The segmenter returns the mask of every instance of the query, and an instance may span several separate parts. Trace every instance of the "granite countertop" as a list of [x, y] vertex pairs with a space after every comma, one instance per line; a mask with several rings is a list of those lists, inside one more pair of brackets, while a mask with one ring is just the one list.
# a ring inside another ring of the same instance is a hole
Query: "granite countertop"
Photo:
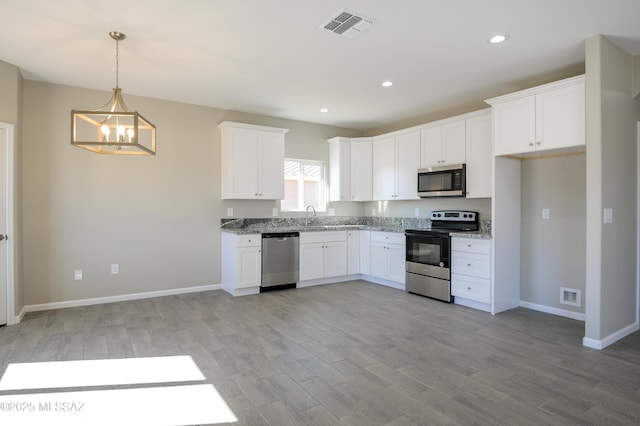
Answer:
[[238, 235], [286, 232], [317, 232], [326, 231], [359, 230], [365, 230], [387, 232], [392, 232], [403, 233], [405, 228], [393, 226], [380, 226], [358, 225], [314, 225], [310, 226], [300, 226], [278, 227], [265, 226], [263, 227], [231, 228], [221, 228], [221, 231], [231, 233]]
[[[378, 217], [309, 217], [308, 227], [306, 218], [265, 218], [245, 219], [241, 218], [233, 219], [222, 219], [221, 231], [238, 235], [285, 232], [310, 232], [333, 231], [364, 230], [385, 232], [404, 233], [406, 229], [430, 229], [431, 224], [429, 220], [424, 218]], [[460, 237], [484, 239], [492, 239], [490, 221], [480, 221], [480, 232], [453, 232], [449, 234], [454, 237]]]
[[482, 231], [477, 231], [473, 232], [450, 232], [450, 236], [453, 237], [469, 238], [474, 239], [492, 239], [492, 235], [489, 233]]

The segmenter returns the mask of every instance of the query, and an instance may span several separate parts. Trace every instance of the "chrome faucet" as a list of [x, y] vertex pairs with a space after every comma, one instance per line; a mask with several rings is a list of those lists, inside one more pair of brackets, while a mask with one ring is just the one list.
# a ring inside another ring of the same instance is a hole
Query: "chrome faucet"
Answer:
[[306, 208], [305, 226], [305, 227], [308, 226], [309, 214], [309, 208], [311, 208], [313, 212], [313, 216], [315, 217], [316, 216], [316, 212], [314, 206], [312, 205], [308, 205]]

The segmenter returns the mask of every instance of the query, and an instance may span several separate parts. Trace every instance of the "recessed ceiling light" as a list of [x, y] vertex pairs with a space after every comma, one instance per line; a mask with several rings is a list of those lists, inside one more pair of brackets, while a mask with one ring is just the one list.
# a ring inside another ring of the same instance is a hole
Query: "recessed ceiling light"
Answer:
[[393, 82], [391, 81], [384, 81], [382, 84], [383, 87], [389, 87], [393, 85]]
[[499, 34], [490, 38], [489, 41], [492, 44], [498, 44], [502, 43], [507, 40], [508, 37], [505, 35]]
[[325, 113], [329, 112], [329, 109], [325, 108], [321, 108], [320, 111], [321, 113]]

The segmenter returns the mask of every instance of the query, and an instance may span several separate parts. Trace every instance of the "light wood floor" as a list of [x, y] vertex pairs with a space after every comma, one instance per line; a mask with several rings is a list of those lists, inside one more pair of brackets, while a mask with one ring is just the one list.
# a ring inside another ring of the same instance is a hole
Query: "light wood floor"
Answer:
[[600, 352], [583, 347], [584, 323], [520, 308], [496, 316], [455, 305], [450, 305], [369, 283], [358, 281], [236, 298], [217, 291], [34, 313], [26, 315], [21, 324], [0, 328], [0, 374], [14, 362], [140, 357], [168, 355], [191, 355], [210, 383], [216, 387], [243, 425], [333, 425], [500, 424], [511, 425], [572, 424], [640, 424], [640, 336], [638, 332]]

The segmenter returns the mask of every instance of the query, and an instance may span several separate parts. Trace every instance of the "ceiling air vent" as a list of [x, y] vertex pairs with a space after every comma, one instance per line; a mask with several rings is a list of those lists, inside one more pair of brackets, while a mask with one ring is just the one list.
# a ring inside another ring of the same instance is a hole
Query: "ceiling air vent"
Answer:
[[349, 12], [343, 9], [336, 14], [336, 16], [328, 20], [322, 27], [336, 34], [344, 36], [348, 38], [352, 38], [356, 35], [364, 31], [371, 26], [374, 22], [372, 19]]

